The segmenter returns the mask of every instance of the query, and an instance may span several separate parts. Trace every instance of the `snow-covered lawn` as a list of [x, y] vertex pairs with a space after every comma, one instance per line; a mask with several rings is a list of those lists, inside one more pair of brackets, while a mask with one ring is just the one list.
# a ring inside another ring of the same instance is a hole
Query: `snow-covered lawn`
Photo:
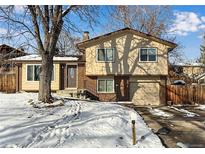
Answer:
[[[52, 108], [34, 108], [27, 102], [32, 99], [37, 100], [37, 94], [33, 93], [4, 94], [0, 93], [0, 147], [157, 147], [160, 148], [163, 146], [160, 140], [144, 122], [140, 116], [133, 110], [116, 104], [87, 102], [83, 101], [72, 101], [70, 100], [65, 102], [65, 106], [61, 106]], [[132, 144], [131, 121], [130, 115], [135, 115], [136, 123], [137, 144], [134, 146]]]

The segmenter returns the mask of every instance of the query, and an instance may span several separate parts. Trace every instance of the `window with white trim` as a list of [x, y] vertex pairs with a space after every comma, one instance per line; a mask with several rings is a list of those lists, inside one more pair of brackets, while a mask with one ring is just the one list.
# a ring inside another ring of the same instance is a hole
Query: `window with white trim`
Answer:
[[114, 79], [98, 79], [97, 82], [97, 91], [100, 93], [110, 93], [114, 92]]
[[[32, 64], [30, 65], [31, 64], [27, 65], [27, 81], [39, 81], [40, 79], [40, 65], [36, 64]], [[54, 72], [53, 74], [54, 70], [52, 73], [52, 81], [54, 81]]]
[[101, 49], [97, 49], [97, 61], [102, 62], [113, 62], [114, 60], [114, 49], [112, 48], [105, 48]]
[[139, 57], [141, 62], [156, 62], [157, 60], [157, 52], [156, 48], [141, 48], [140, 51], [140, 56]]

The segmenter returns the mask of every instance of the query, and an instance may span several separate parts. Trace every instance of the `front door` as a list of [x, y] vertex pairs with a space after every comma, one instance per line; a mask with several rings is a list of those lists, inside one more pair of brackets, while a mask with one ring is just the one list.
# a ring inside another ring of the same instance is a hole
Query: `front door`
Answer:
[[120, 77], [115, 77], [115, 83], [117, 98], [118, 101], [128, 101], [129, 99], [129, 77], [127, 76], [122, 76]]
[[77, 75], [76, 77], [77, 71], [77, 65], [67, 65], [67, 87], [70, 88], [76, 88], [77, 86], [77, 81], [76, 83], [77, 79], [76, 80]]

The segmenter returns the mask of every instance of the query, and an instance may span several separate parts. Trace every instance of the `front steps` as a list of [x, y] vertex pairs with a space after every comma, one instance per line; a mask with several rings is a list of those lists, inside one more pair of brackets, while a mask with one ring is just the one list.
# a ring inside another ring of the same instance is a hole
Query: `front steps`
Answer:
[[88, 96], [87, 98], [86, 91], [85, 89], [63, 89], [65, 90], [60, 90], [55, 93], [58, 95], [64, 97], [75, 99], [90, 100], [90, 99]]

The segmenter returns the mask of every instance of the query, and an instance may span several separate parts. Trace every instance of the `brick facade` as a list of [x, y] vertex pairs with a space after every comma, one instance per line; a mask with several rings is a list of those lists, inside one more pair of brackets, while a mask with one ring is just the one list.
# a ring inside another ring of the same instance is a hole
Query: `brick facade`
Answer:
[[116, 98], [116, 93], [97, 93], [97, 76], [87, 76], [86, 79], [86, 89], [95, 95], [99, 98], [99, 101], [103, 101], [107, 102], [116, 101], [117, 97]]

